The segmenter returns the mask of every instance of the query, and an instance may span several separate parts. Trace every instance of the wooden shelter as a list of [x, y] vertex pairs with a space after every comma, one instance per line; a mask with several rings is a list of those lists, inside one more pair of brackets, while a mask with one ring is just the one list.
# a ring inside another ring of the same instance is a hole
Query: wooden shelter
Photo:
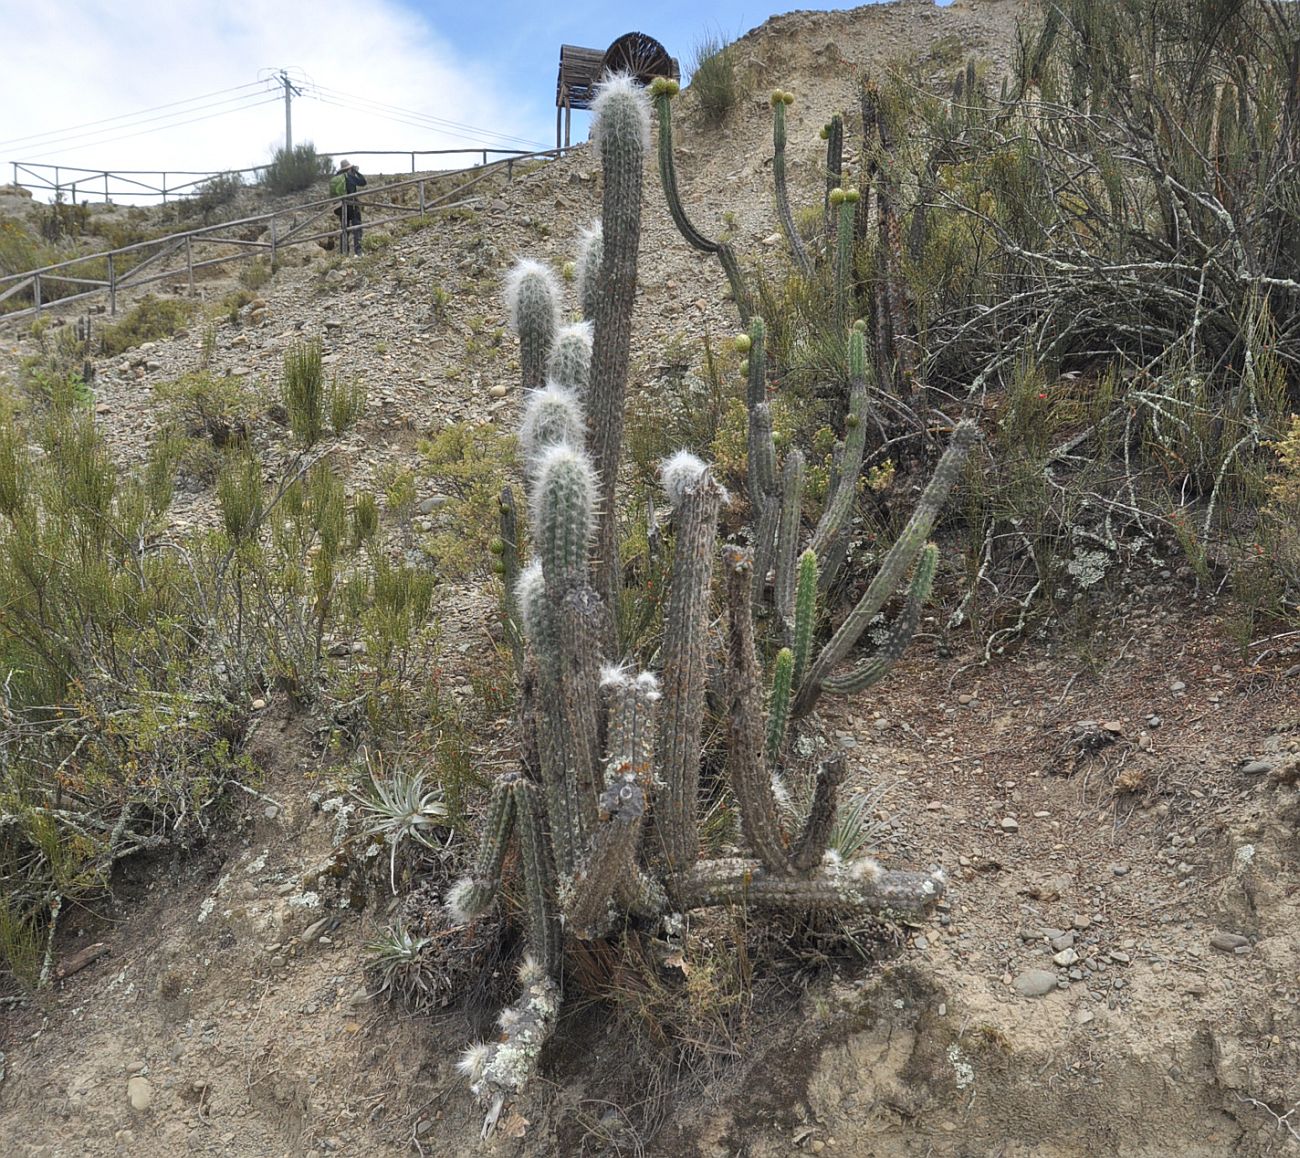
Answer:
[[659, 42], [641, 32], [631, 32], [618, 37], [605, 51], [570, 45], [561, 45], [556, 101], [557, 113], [557, 148], [561, 147], [561, 127], [563, 123], [563, 147], [570, 145], [571, 110], [590, 109], [595, 85], [606, 72], [629, 72], [640, 84], [648, 84], [654, 77], [663, 76], [680, 79], [679, 61], [670, 57]]

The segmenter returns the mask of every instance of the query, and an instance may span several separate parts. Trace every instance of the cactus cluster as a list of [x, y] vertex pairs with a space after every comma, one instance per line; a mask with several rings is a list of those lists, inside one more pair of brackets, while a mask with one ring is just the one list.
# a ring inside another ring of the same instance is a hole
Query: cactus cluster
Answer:
[[[596, 108], [605, 193], [601, 226], [587, 234], [575, 265], [578, 299], [586, 323], [562, 325], [561, 281], [528, 263], [512, 274], [507, 287], [528, 393], [520, 429], [532, 562], [522, 565], [512, 494], [502, 495], [501, 571], [511, 582], [506, 609], [518, 627], [522, 737], [521, 769], [496, 781], [473, 869], [449, 892], [448, 909], [458, 921], [472, 920], [494, 903], [511, 839], [520, 847], [530, 952], [517, 1000], [502, 1013], [498, 1040], [469, 1049], [461, 1064], [476, 1093], [491, 1102], [488, 1125], [531, 1074], [556, 1018], [563, 940], [602, 938], [630, 918], [653, 923], [702, 906], [741, 904], [799, 910], [924, 912], [943, 894], [942, 872], [888, 872], [868, 858], [843, 859], [828, 851], [844, 762], [831, 759], [818, 769], [805, 812], [795, 815], [783, 786], [790, 727], [825, 692], [853, 692], [881, 678], [906, 647], [933, 579], [937, 552], [925, 537], [976, 433], [962, 423], [916, 511], [859, 604], [820, 652], [814, 646], [821, 554], [831, 553], [848, 519], [863, 453], [866, 374], [861, 329], [852, 334], [855, 379], [840, 477], [806, 549], [799, 552], [804, 461], [797, 448], [778, 461], [766, 395], [765, 327], [756, 316], [736, 344], [748, 357], [750, 546], [719, 544], [719, 514], [732, 498], [701, 459], [682, 451], [662, 462], [659, 479], [671, 509], [674, 543], [654, 672], [640, 669], [619, 650], [611, 607], [620, 594], [614, 498], [635, 277], [642, 155], [649, 129], [649, 102], [626, 77], [606, 82]], [[702, 860], [698, 810], [710, 671], [725, 672], [727, 771], [748, 856]], [[868, 624], [900, 586], [908, 589], [905, 605], [883, 648], [847, 675], [838, 669]], [[756, 609], [771, 590], [786, 642], [765, 674], [755, 633]], [[715, 572], [726, 595], [725, 631], [714, 632]], [[671, 94], [663, 84], [653, 93], [662, 106]]]

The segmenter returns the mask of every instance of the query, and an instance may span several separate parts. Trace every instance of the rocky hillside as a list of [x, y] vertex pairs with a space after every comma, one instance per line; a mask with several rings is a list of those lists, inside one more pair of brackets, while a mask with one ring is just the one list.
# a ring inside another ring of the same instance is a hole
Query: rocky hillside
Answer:
[[[248, 750], [265, 774], [257, 795], [235, 801], [231, 830], [194, 855], [123, 862], [110, 904], [64, 919], [56, 986], [38, 1000], [7, 998], [0, 1033], [0, 1129], [14, 1155], [452, 1155], [484, 1151], [516, 1155], [982, 1156], [1300, 1154], [1300, 718], [1293, 656], [1255, 667], [1225, 640], [1220, 615], [1172, 566], [1132, 575], [1093, 651], [1047, 633], [1007, 659], [983, 663], [982, 640], [930, 634], [882, 692], [818, 712], [816, 733], [848, 756], [852, 786], [871, 800], [881, 859], [892, 866], [946, 865], [951, 894], [931, 924], [885, 933], [874, 965], [827, 962], [813, 977], [764, 979], [734, 1022], [744, 1036], [707, 1042], [668, 1072], [635, 1056], [640, 1026], [615, 1023], [601, 1005], [578, 1006], [564, 1018], [533, 1093], [481, 1144], [481, 1115], [452, 1066], [477, 1014], [457, 1007], [415, 1018], [368, 989], [365, 949], [387, 918], [382, 897], [358, 911], [333, 875], [336, 829], [317, 731], [288, 702], [256, 700]], [[440, 225], [400, 232], [357, 262], [308, 248], [293, 253], [239, 315], [99, 362], [93, 384], [95, 413], [123, 469], [139, 462], [160, 418], [153, 391], [203, 365], [253, 385], [274, 383], [289, 344], [319, 336], [328, 368], [368, 383], [369, 409], [334, 459], [350, 490], [369, 487], [394, 467], [418, 468], [417, 438], [459, 420], [509, 429], [519, 412], [518, 368], [497, 285], [517, 255], [564, 263], [599, 204], [596, 160], [581, 148], [506, 185]], [[683, 120], [678, 153], [681, 190], [706, 233], [728, 229], [738, 252], [753, 258], [776, 250], [767, 91], [780, 86], [799, 95], [789, 117], [791, 179], [804, 203], [820, 199], [821, 123], [856, 102], [854, 72], [913, 54], [944, 75], [971, 52], [999, 64], [1013, 46], [1016, 0], [958, 0], [948, 8], [906, 0], [876, 8], [774, 17], [738, 42], [753, 93], [719, 130]], [[718, 265], [684, 246], [649, 170], [632, 362], [635, 388], [652, 395], [678, 355], [737, 325]], [[494, 611], [479, 582], [448, 582], [439, 596], [445, 655], [467, 659], [488, 644]], [[426, 483], [409, 517], [411, 535], [433, 533], [453, 497]], [[212, 491], [198, 480], [173, 505], [178, 530], [213, 519]], [[291, 457], [287, 432], [268, 420], [251, 433], [269, 471]], [[12, 375], [33, 341], [13, 323], [3, 329], [0, 369]], [[717, 930], [721, 953], [745, 942], [741, 921]]]

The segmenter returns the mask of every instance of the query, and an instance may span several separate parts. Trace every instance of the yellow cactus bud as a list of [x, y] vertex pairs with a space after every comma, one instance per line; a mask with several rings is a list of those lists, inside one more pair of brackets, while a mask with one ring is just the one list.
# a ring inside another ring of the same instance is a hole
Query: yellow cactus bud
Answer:
[[737, 352], [742, 354], [746, 354], [750, 351], [752, 344], [751, 337], [747, 334], [738, 334], [734, 340], [734, 347]]

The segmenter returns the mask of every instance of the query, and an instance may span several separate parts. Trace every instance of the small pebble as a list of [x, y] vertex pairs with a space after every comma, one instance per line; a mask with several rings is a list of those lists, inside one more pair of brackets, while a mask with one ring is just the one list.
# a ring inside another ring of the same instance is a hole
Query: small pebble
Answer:
[[1217, 933], [1210, 938], [1210, 944], [1212, 948], [1225, 952], [1234, 952], [1241, 948], [1249, 946], [1249, 939], [1243, 935], [1224, 933]]

